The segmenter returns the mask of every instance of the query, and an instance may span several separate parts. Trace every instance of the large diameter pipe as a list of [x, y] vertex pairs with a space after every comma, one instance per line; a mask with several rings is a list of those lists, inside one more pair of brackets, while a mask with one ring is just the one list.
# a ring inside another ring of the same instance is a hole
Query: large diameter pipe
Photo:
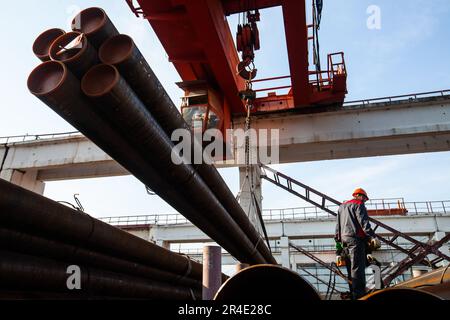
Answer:
[[377, 291], [366, 296], [359, 300], [377, 302], [408, 301], [409, 302], [428, 302], [444, 300], [450, 300], [450, 284], [447, 283], [437, 285], [428, 287], [415, 288], [401, 287], [395, 287]]
[[221, 301], [272, 301], [277, 300], [305, 302], [312, 302], [322, 300], [315, 289], [297, 273], [285, 268], [273, 265], [257, 265], [245, 269], [226, 281], [217, 294], [214, 300]]
[[363, 298], [363, 300], [377, 301], [400, 300], [412, 300], [416, 301], [425, 300], [450, 300], [450, 267], [443, 267], [436, 270], [431, 271], [423, 275], [398, 284], [393, 287], [375, 292]]
[[104, 10], [100, 8], [96, 7], [92, 7], [84, 10], [77, 14], [74, 18], [72, 22], [72, 31], [78, 31], [84, 33], [92, 44], [97, 48], [98, 48], [108, 39], [118, 34], [119, 33], [114, 25]]
[[201, 287], [201, 282], [187, 277], [133, 262], [100, 253], [77, 246], [44, 238], [10, 229], [0, 227], [0, 249], [61, 261], [85, 265], [99, 269], [155, 280], [166, 283], [200, 289]]
[[44, 301], [56, 301], [54, 300], [60, 301], [77, 300], [75, 301], [86, 300], [103, 300], [101, 301], [110, 300], [124, 300], [117, 297], [112, 297], [102, 296], [104, 297], [94, 296], [89, 294], [71, 293], [44, 292], [40, 291], [23, 291], [5, 290], [0, 288], [0, 300], [7, 301], [23, 301], [30, 300], [37, 301], [35, 300]]
[[0, 180], [0, 221], [2, 225], [35, 233], [44, 237], [48, 236], [68, 242], [72, 244], [95, 249], [104, 253], [128, 259], [158, 268], [169, 270], [174, 273], [190, 276], [201, 281], [202, 266], [184, 257], [111, 226], [103, 222], [58, 203], [5, 181]]
[[[99, 58], [103, 63], [113, 65], [117, 67], [121, 74], [134, 90], [145, 106], [151, 113], [167, 135], [171, 137], [173, 132], [177, 129], [182, 129], [191, 130], [188, 126], [142, 54], [135, 44], [131, 37], [124, 35], [118, 35], [105, 42], [99, 50]], [[203, 164], [195, 167], [202, 178], [224, 207], [253, 243], [257, 246], [257, 250], [261, 252], [267, 262], [276, 264], [276, 260], [273, 257], [259, 234], [216, 169], [212, 166], [207, 164]]]
[[40, 34], [36, 39], [33, 44], [32, 48], [33, 52], [37, 58], [44, 62], [50, 60], [49, 51], [50, 53], [50, 48], [52, 44], [56, 39], [65, 34], [64, 30], [56, 28], [51, 29], [47, 30]]
[[[172, 156], [173, 144], [168, 137], [134, 92], [122, 77], [113, 65], [96, 65], [82, 79], [82, 90], [88, 97], [92, 98], [101, 114], [119, 130], [135, 148], [143, 153], [150, 164], [161, 172], [167, 173], [167, 178], [175, 190], [185, 195], [202, 214], [202, 216], [185, 216], [214, 239], [218, 243], [222, 245], [224, 240], [231, 239], [241, 249], [235, 253], [243, 252], [247, 263], [265, 263], [264, 259], [236, 222], [230, 216], [192, 166], [184, 164], [176, 165], [173, 160]], [[214, 236], [210, 229], [215, 229]], [[179, 162], [183, 162], [180, 157]]]
[[418, 277], [399, 283], [394, 287], [404, 287], [415, 288], [427, 286], [432, 286], [444, 283], [450, 282], [450, 267], [443, 267], [438, 269], [428, 272]]
[[[201, 295], [200, 290], [170, 285], [147, 279], [130, 276], [87, 267], [81, 265], [71, 269], [72, 265], [51, 260], [4, 251], [0, 251], [1, 258], [0, 263], [0, 287], [15, 290], [30, 290], [69, 293], [73, 290], [73, 292], [81, 294], [91, 294], [95, 296], [109, 296], [127, 298], [173, 300], [189, 300], [198, 299]], [[77, 286], [76, 276], [80, 277], [80, 286]], [[74, 278], [70, 279], [73, 274]], [[69, 286], [68, 283], [74, 286]]]
[[[94, 111], [94, 107], [84, 96], [81, 92], [79, 80], [75, 78], [62, 62], [51, 61], [42, 64], [33, 70], [28, 80], [29, 91], [51, 108], [58, 114], [87, 136], [97, 145], [145, 184], [149, 186], [178, 211], [193, 217], [200, 214], [182, 193], [176, 192], [166, 179], [162, 178], [158, 172], [114, 129], [101, 117]], [[139, 249], [135, 243], [131, 248], [127, 246], [129, 240], [122, 243], [118, 241], [114, 244], [108, 243], [107, 248], [112, 249], [125, 249], [120, 252], [126, 256], [131, 255], [141, 263], [148, 264], [149, 258], [145, 253], [145, 249]], [[182, 274], [184, 270], [190, 270], [189, 261], [185, 259], [184, 263], [175, 259], [166, 269]], [[202, 267], [194, 263], [191, 272], [185, 275], [201, 280]], [[238, 247], [233, 248], [229, 245], [221, 244], [225, 249], [240, 259]], [[41, 208], [42, 219], [31, 223], [31, 227], [37, 226], [47, 219], [47, 213]], [[45, 224], [43, 229], [50, 233], [56, 230], [47, 230], [50, 226]], [[56, 215], [60, 215], [55, 207], [52, 212]], [[15, 220], [20, 225], [25, 224], [19, 220]], [[59, 226], [56, 231], [61, 235]], [[27, 207], [23, 211], [27, 214]], [[20, 218], [13, 215], [13, 219]], [[67, 207], [62, 206], [65, 210]]]
[[57, 38], [51, 45], [49, 55], [52, 60], [62, 62], [80, 79], [92, 66], [98, 63], [98, 55], [96, 50], [90, 43], [85, 35], [79, 32], [69, 32]]

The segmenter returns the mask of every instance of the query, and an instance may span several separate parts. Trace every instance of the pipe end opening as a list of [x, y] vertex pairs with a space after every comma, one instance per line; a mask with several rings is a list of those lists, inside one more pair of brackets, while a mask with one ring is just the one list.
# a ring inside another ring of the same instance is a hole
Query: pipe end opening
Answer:
[[119, 81], [120, 77], [119, 73], [115, 67], [111, 65], [102, 64], [92, 67], [86, 74], [83, 78], [81, 84], [82, 91], [89, 97], [97, 97], [102, 96], [111, 90], [118, 81]]
[[78, 32], [69, 32], [57, 38], [53, 43], [50, 48], [50, 58], [55, 61], [68, 62], [77, 58], [82, 52], [86, 50], [88, 44], [86, 37], [82, 33]]
[[72, 21], [72, 30], [81, 32], [85, 34], [89, 35], [95, 32], [101, 28], [106, 22], [107, 17], [106, 12], [102, 9], [98, 7], [92, 7], [81, 11], [82, 12], [78, 13]]
[[50, 93], [58, 88], [63, 82], [67, 75], [67, 70], [65, 66], [61, 62], [53, 61], [48, 61], [43, 63], [34, 69], [31, 73], [28, 79], [27, 84], [28, 88], [33, 95], [39, 96], [44, 95]]
[[33, 52], [38, 58], [43, 59], [49, 59], [49, 54], [51, 46], [56, 39], [65, 34], [65, 30], [54, 28], [45, 31], [38, 36], [34, 42], [32, 48]]
[[113, 37], [106, 41], [101, 47], [99, 51], [99, 55], [100, 59], [103, 63], [115, 65], [120, 63], [127, 59], [131, 54], [133, 49], [134, 43], [131, 37], [122, 34]]

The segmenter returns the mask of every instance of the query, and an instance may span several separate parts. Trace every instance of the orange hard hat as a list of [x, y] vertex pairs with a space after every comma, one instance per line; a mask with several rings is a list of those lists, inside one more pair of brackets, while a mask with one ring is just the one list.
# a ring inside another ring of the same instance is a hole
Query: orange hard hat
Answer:
[[369, 198], [366, 191], [365, 190], [361, 188], [357, 188], [353, 193], [353, 196], [362, 195], [364, 195], [368, 200]]

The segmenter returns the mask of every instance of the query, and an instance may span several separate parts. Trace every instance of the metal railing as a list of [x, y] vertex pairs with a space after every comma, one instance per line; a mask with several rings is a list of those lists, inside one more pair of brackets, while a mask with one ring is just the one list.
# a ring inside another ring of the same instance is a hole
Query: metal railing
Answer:
[[[404, 202], [403, 199], [382, 199], [378, 200], [374, 199], [366, 203], [368, 210], [379, 211], [383, 210], [388, 216], [391, 209], [394, 213], [400, 208], [407, 210], [406, 216], [434, 215], [435, 214], [450, 214], [450, 200], [444, 201], [412, 202]], [[100, 220], [112, 225], [120, 227], [135, 227], [153, 225], [176, 225], [191, 224], [186, 218], [179, 214], [157, 214], [153, 215], [146, 215], [124, 216], [110, 217], [100, 218]], [[265, 221], [307, 220], [330, 219], [335, 219], [335, 217], [326, 212], [315, 207], [304, 207], [277, 209], [267, 209], [263, 210], [263, 217]], [[326, 207], [336, 211], [338, 206], [331, 205]]]
[[8, 144], [15, 143], [30, 142], [44, 140], [60, 138], [67, 138], [79, 136], [83, 136], [82, 135], [81, 133], [77, 131], [72, 131], [74, 132], [57, 133], [51, 134], [43, 134], [33, 135], [25, 134], [27, 135], [8, 136], [0, 137], [0, 144]]
[[345, 101], [343, 105], [345, 107], [359, 106], [361, 105], [365, 106], [376, 103], [387, 103], [391, 104], [395, 102], [399, 102], [405, 100], [411, 101], [412, 102], [417, 101], [421, 98], [434, 97], [442, 97], [450, 95], [450, 88], [445, 90], [434, 91], [426, 92], [409, 94], [394, 96], [383, 97], [367, 99], [358, 100], [350, 101]]

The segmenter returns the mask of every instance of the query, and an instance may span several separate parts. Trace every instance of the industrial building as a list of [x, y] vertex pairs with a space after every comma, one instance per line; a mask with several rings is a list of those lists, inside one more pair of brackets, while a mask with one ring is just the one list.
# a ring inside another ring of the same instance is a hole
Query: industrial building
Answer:
[[[122, 0], [135, 18], [147, 20], [181, 79], [177, 85], [184, 94], [179, 105], [174, 103], [131, 34], [122, 34], [106, 11], [99, 7], [84, 8], [71, 21], [72, 31], [52, 27], [38, 36], [33, 45], [34, 55], [42, 61], [29, 75], [27, 87], [41, 109], [47, 106], [78, 131], [72, 132], [0, 137], [0, 299], [91, 299], [238, 300], [246, 295], [260, 299], [263, 278], [266, 298], [314, 301], [351, 299], [355, 280], [344, 267], [336, 264], [336, 223], [342, 202], [316, 189], [313, 181], [304, 181], [274, 169], [274, 165], [316, 161], [450, 151], [450, 89], [351, 101], [347, 99], [351, 74], [344, 52], [327, 53], [325, 64], [321, 59], [319, 32], [326, 1], [318, 0], [247, 1], [231, 0]], [[450, 198], [412, 201], [403, 198], [369, 199], [366, 194], [366, 215], [381, 246], [368, 255], [365, 282], [366, 300], [450, 299]], [[134, 176], [145, 186], [149, 194], [160, 197], [172, 207], [173, 212], [93, 218], [96, 213], [86, 212], [77, 196], [74, 203], [53, 201], [44, 197], [46, 184], [56, 181], [114, 177]], [[262, 78], [255, 58], [264, 47], [262, 11], [276, 7], [282, 13], [290, 74]], [[263, 183], [276, 186], [280, 197], [288, 195], [298, 198], [304, 206], [269, 209], [262, 196]], [[239, 171], [239, 194], [234, 194], [218, 172], [223, 167]], [[238, 15], [237, 30], [232, 29], [227, 18]], [[271, 85], [279, 80], [288, 81], [288, 85]]]

